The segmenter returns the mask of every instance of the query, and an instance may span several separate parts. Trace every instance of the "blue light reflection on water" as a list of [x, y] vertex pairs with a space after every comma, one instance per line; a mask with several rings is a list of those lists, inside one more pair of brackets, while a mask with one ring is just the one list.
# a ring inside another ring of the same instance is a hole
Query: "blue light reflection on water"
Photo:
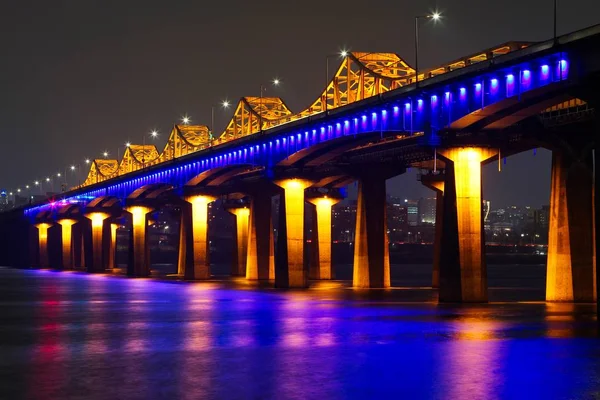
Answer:
[[501, 304], [474, 306], [447, 306], [406, 302], [407, 292], [396, 291], [375, 300], [347, 289], [313, 290], [308, 292], [261, 290], [239, 284], [235, 287], [217, 282], [191, 284], [60, 272], [11, 270], [0, 268], [0, 340], [3, 356], [0, 361], [0, 398], [65, 398], [73, 395], [94, 398], [369, 398], [381, 397], [430, 398], [591, 398], [600, 386], [600, 341], [596, 338], [595, 323], [589, 316], [590, 307], [579, 308], [571, 305]]

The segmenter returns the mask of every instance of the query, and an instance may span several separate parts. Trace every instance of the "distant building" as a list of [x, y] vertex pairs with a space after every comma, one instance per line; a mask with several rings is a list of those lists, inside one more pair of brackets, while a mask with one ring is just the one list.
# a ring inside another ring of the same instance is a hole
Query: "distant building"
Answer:
[[408, 225], [411, 226], [417, 226], [419, 223], [419, 206], [417, 201], [416, 201], [405, 199], [404, 203], [407, 209], [407, 217]]
[[436, 198], [421, 198], [418, 202], [419, 224], [435, 224], [436, 220]]
[[540, 210], [534, 210], [533, 217], [534, 223], [536, 227], [536, 230], [548, 230], [549, 224], [549, 215], [550, 209], [549, 205], [544, 205]]
[[340, 203], [332, 206], [332, 240], [335, 242], [354, 242], [354, 238], [356, 215], [356, 204], [351, 203], [346, 205]]
[[484, 222], [488, 221], [489, 216], [491, 209], [491, 201], [487, 200], [483, 200], [483, 210]]
[[390, 242], [403, 242], [407, 240], [408, 230], [408, 211], [402, 199], [389, 196], [387, 204], [387, 226], [388, 238]]
[[484, 221], [484, 226], [487, 243], [493, 243], [519, 245], [542, 244], [547, 243], [548, 237], [549, 215], [549, 206], [544, 206], [540, 209], [534, 209], [529, 206], [510, 206], [504, 209], [490, 210], [486, 212], [484, 203], [484, 213], [488, 214]]

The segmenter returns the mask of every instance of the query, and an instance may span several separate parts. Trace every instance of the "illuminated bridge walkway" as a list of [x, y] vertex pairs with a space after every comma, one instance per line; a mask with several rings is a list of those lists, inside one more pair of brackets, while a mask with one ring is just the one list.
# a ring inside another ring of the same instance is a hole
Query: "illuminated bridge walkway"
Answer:
[[[95, 272], [114, 267], [116, 224], [131, 226], [127, 273], [132, 276], [148, 276], [150, 263], [146, 229], [154, 211], [166, 208], [177, 210], [181, 219], [178, 266], [179, 274], [187, 279], [209, 279], [208, 204], [219, 197], [236, 218], [237, 248], [233, 273], [254, 280], [273, 280], [277, 287], [307, 287], [309, 279], [331, 279], [331, 206], [342, 198], [344, 185], [358, 181], [358, 195], [353, 284], [357, 288], [389, 288], [390, 276], [385, 207], [386, 202], [385, 181], [413, 167], [421, 169], [421, 182], [437, 192], [438, 199], [433, 287], [439, 287], [440, 301], [487, 302], [487, 283], [482, 228], [481, 165], [540, 146], [553, 150], [550, 226], [548, 255], [547, 296], [548, 301], [593, 301], [596, 297], [593, 155], [600, 126], [594, 112], [600, 97], [600, 25], [544, 43], [509, 43], [419, 74], [419, 81], [415, 84], [415, 71], [395, 53], [348, 53], [324, 93], [307, 109], [294, 115], [279, 98], [247, 97], [241, 99], [227, 129], [215, 140], [206, 125], [176, 125], [162, 153], [153, 146], [130, 145], [122, 160], [95, 160], [83, 185], [57, 197], [1, 215], [2, 265], [49, 267], [51, 254], [57, 254], [51, 266]], [[279, 196], [279, 230], [275, 249], [271, 208], [273, 196]], [[304, 240], [304, 212], [315, 215], [311, 244]], [[305, 247], [312, 246], [313, 262], [304, 263]]]

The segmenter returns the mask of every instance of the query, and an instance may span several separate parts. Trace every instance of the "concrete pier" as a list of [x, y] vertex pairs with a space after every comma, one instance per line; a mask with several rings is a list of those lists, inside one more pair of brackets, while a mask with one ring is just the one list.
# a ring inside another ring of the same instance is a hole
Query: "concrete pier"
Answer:
[[132, 227], [130, 239], [130, 268], [128, 268], [128, 276], [145, 277], [150, 275], [150, 261], [149, 250], [147, 240], [147, 214], [153, 210], [150, 207], [138, 205], [135, 205], [127, 207], [127, 211], [131, 213]]
[[61, 226], [61, 236], [62, 258], [62, 268], [66, 270], [74, 269], [73, 256], [73, 226], [77, 221], [73, 219], [61, 219], [56, 222]]
[[234, 237], [235, 239], [234, 248], [235, 246], [234, 256], [232, 262], [232, 270], [231, 274], [234, 276], [246, 276], [246, 266], [248, 254], [249, 219], [250, 209], [244, 206], [238, 207], [228, 207], [227, 211], [235, 216], [236, 223], [235, 224], [235, 233]]
[[387, 233], [386, 210], [386, 193], [385, 178], [374, 174], [360, 179], [358, 183], [358, 194], [356, 223], [353, 282], [353, 286], [357, 288], [390, 288], [389, 243]]
[[308, 286], [308, 271], [304, 262], [304, 203], [305, 201], [304, 190], [314, 182], [303, 179], [285, 179], [274, 182], [283, 189], [283, 193], [280, 203], [278, 243], [275, 278], [275, 283], [276, 287], [291, 288], [303, 288]]
[[311, 253], [311, 262], [309, 268], [309, 279], [326, 280], [332, 279], [332, 238], [331, 234], [332, 224], [332, 206], [338, 203], [342, 199], [328, 194], [308, 197], [307, 201], [313, 205], [313, 215]]
[[246, 271], [246, 278], [250, 280], [273, 280], [275, 277], [274, 240], [273, 233], [271, 194], [267, 192], [257, 192], [252, 195], [251, 199], [249, 217], [248, 243]]
[[557, 150], [553, 152], [552, 164], [550, 213], [547, 270], [546, 293], [546, 301], [563, 302], [596, 302], [595, 234], [594, 221], [594, 187], [591, 160], [587, 163], [583, 160], [575, 160], [566, 152]]
[[485, 259], [482, 208], [482, 188], [481, 167], [482, 163], [498, 155], [497, 149], [478, 147], [460, 147], [440, 150], [437, 153], [444, 157], [446, 162], [444, 193], [443, 230], [441, 238], [439, 296], [440, 302], [487, 302], [487, 271]]

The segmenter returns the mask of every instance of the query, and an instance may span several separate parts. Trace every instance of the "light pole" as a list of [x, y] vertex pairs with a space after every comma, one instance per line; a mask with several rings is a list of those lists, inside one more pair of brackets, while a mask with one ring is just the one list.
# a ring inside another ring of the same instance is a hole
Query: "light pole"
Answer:
[[557, 4], [558, 0], [554, 0], [553, 21], [553, 33], [554, 43], [556, 43], [557, 39]]
[[[213, 143], [212, 142], [213, 138], [214, 140], [214, 134], [213, 136], [214, 131], [215, 119], [215, 105], [211, 105], [211, 123], [209, 131], [209, 142]], [[222, 108], [222, 109], [226, 109], [228, 108], [230, 104], [228, 100], [223, 100], [218, 106]]]
[[419, 19], [426, 19], [430, 20], [437, 21], [441, 18], [441, 13], [435, 12], [427, 15], [416, 16], [415, 19], [415, 81], [416, 87], [418, 87], [419, 77], [418, 73], [419, 71], [418, 55], [419, 49]]
[[[76, 165], [71, 165], [70, 167], [71, 173], [75, 175], [75, 180], [78, 184], [79, 185], [81, 184], [81, 180], [80, 175], [77, 170], [76, 172], [77, 168]], [[65, 185], [65, 189], [69, 188], [68, 187], [68, 183], [66, 180]]]
[[[57, 176], [57, 180], [60, 186], [59, 187], [59, 191], [60, 189], [63, 193], [65, 190], [63, 190], [63, 185], [60, 178], [63, 177], [64, 177], [65, 180], [66, 181], [67, 177], [66, 170], [65, 168], [65, 172], [64, 176], [59, 171], [56, 175]], [[67, 185], [66, 182], [65, 183], [64, 185], [65, 189]]]
[[329, 77], [329, 59], [335, 57], [339, 55], [342, 59], [343, 58], [347, 57], [349, 53], [348, 52], [347, 50], [341, 50], [339, 54], [332, 54], [326, 55], [326, 72], [325, 87], [324, 96], [323, 100], [324, 104], [322, 108], [324, 112], [327, 112], [328, 106], [328, 99], [327, 92], [330, 78]]
[[[258, 111], [259, 119], [259, 131], [262, 131], [263, 124], [262, 123], [262, 116], [263, 112], [262, 111], [263, 97], [263, 93], [266, 89], [264, 85], [262, 83], [260, 86], [259, 113]], [[274, 78], [272, 81], [272, 85], [274, 86], [278, 86], [280, 84], [280, 80], [278, 78]]]
[[[88, 174], [89, 172], [89, 168], [90, 168], [89, 166], [91, 162], [92, 161], [88, 158], [86, 158], [85, 157], [84, 162], [86, 166], [86, 169], [88, 169]], [[79, 184], [83, 183], [81, 182], [81, 178], [78, 179]]]
[[[142, 161], [143, 167], [141, 168], [145, 169], [145, 165], [146, 147], [145, 149], [146, 141], [146, 135], [144, 135], [143, 138], [143, 146]], [[155, 129], [154, 129], [149, 134], [152, 139], [156, 138], [158, 135], [158, 131]]]

